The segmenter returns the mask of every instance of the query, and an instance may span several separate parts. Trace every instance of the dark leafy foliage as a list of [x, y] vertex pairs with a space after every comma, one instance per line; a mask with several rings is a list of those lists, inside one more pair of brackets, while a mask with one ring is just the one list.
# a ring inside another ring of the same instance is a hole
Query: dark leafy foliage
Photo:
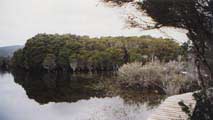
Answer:
[[213, 102], [212, 104], [213, 98], [213, 90], [211, 89], [207, 90], [204, 90], [198, 93], [195, 93], [194, 96], [197, 102], [196, 108], [195, 108], [193, 116], [190, 118], [193, 120], [212, 120], [213, 118]]

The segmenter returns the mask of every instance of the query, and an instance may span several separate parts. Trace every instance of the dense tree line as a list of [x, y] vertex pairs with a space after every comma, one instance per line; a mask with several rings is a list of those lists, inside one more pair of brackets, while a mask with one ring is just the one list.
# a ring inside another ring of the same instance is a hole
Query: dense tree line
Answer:
[[172, 40], [168, 39], [156, 38], [152, 38], [148, 36], [138, 37], [111, 37], [91, 38], [87, 36], [79, 36], [67, 34], [63, 35], [53, 34], [55, 35], [47, 34], [39, 34], [28, 40], [24, 48], [19, 50], [15, 52], [13, 57], [11, 61], [13, 67], [23, 68], [30, 70], [46, 70], [50, 71], [55, 70], [69, 71], [67, 70], [78, 71], [102, 71], [117, 70], [119, 66], [127, 62], [140, 61], [144, 62], [149, 61], [156, 57], [160, 60], [165, 62], [176, 59], [180, 55], [186, 54], [184, 49], [177, 43]]

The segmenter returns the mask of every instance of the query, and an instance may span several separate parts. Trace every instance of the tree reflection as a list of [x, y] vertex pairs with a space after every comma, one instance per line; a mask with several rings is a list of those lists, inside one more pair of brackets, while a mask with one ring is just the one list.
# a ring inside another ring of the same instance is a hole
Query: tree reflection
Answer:
[[99, 76], [84, 75], [82, 74], [76, 75], [72, 75], [64, 73], [52, 74], [54, 73], [48, 73], [44, 74], [40, 73], [31, 73], [20, 71], [16, 71], [14, 72], [13, 73], [15, 82], [19, 84], [25, 89], [26, 93], [30, 99], [34, 99], [36, 101], [41, 104], [45, 104], [49, 102], [75, 102], [81, 99], [88, 99], [91, 97], [101, 97], [105, 96], [105, 93], [103, 89], [97, 89], [97, 87], [90, 87], [97, 83], [96, 79], [93, 79]]
[[139, 91], [124, 89], [120, 88], [118, 84], [116, 84], [118, 78], [117, 78], [115, 74], [111, 73], [95, 73], [91, 74], [87, 73], [78, 73], [74, 74], [64, 73], [42, 73], [28, 72], [20, 70], [15, 70], [11, 73], [13, 73], [15, 82], [21, 85], [25, 90], [27, 95], [30, 99], [34, 99], [37, 102], [41, 104], [46, 104], [50, 102], [76, 102], [83, 99], [89, 99], [92, 97], [111, 97], [118, 96], [122, 98], [126, 104], [146, 104], [152, 108], [160, 103], [161, 103], [163, 97], [152, 93], [146, 93]]

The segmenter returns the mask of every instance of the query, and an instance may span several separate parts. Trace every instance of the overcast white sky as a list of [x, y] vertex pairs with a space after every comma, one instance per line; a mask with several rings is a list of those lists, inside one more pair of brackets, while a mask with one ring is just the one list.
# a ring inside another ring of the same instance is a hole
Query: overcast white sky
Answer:
[[[61, 34], [68, 33], [80, 35], [88, 35], [93, 37], [98, 36], [119, 36], [123, 35], [128, 36], [136, 36], [151, 34], [152, 36], [159, 37], [163, 35], [157, 31], [149, 31], [143, 32], [137, 29], [124, 29], [125, 24], [121, 14], [120, 10], [115, 8], [111, 8], [104, 6], [97, 0], [0, 0], [0, 46], [23, 44], [27, 41], [26, 40], [32, 37], [38, 33], [57, 33]], [[187, 39], [185, 35], [181, 31], [177, 32], [174, 30], [168, 29], [170, 30], [165, 30], [171, 35], [169, 36], [174, 36], [177, 40], [182, 41]]]

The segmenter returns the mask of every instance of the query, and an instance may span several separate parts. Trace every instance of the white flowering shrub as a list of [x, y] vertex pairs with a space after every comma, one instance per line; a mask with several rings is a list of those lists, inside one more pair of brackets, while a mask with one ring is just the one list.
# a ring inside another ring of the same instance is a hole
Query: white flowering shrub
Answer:
[[132, 84], [132, 83], [140, 81], [141, 77], [140, 72], [141, 67], [142, 69], [142, 63], [138, 62], [133, 62], [135, 63], [129, 63], [125, 64], [120, 68], [119, 69], [119, 76], [125, 81], [123, 82], [128, 81], [132, 81], [128, 83], [131, 84]]

